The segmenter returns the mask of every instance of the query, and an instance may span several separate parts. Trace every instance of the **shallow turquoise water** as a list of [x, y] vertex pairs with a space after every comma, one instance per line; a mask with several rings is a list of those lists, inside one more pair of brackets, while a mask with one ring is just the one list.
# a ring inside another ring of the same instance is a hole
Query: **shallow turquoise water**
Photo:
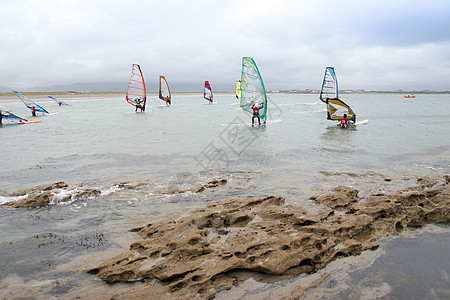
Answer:
[[[145, 113], [138, 113], [120, 96], [63, 99], [72, 105], [65, 107], [42, 98], [35, 100], [52, 114], [29, 119], [42, 119], [41, 123], [0, 128], [2, 142], [2, 167], [0, 171], [0, 202], [11, 200], [10, 193], [20, 188], [65, 181], [72, 186], [80, 184], [102, 190], [101, 196], [38, 209], [0, 209], [0, 287], [7, 287], [4, 297], [16, 292], [34, 280], [46, 279], [47, 283], [39, 285], [41, 295], [72, 295], [88, 286], [99, 290], [103, 287], [89, 275], [62, 267], [78, 259], [99, 253], [127, 249], [131, 241], [138, 238], [127, 229], [144, 224], [154, 217], [202, 204], [207, 201], [237, 196], [278, 194], [287, 198], [288, 203], [314, 208], [307, 197], [343, 184], [357, 187], [363, 195], [375, 190], [394, 191], [413, 184], [417, 177], [447, 175], [450, 170], [450, 135], [447, 118], [450, 108], [450, 95], [419, 95], [414, 99], [405, 100], [401, 94], [345, 94], [341, 97], [357, 114], [359, 120], [369, 119], [366, 124], [358, 125], [355, 130], [342, 130], [326, 119], [325, 105], [320, 102], [317, 95], [269, 94], [269, 117], [267, 127], [250, 127], [251, 116], [240, 109], [233, 94], [215, 94], [215, 103], [211, 106], [199, 95], [178, 94], [173, 97], [173, 106], [167, 107], [158, 99], [151, 97]], [[201, 194], [161, 195], [160, 190], [189, 188], [216, 178], [228, 178], [232, 188]], [[0, 101], [0, 108], [10, 110], [20, 116], [28, 118], [29, 112], [18, 99]], [[141, 189], [124, 190], [117, 188], [117, 182], [149, 182]], [[62, 276], [70, 283], [56, 289], [52, 284]], [[86, 258], [80, 266], [97, 265]], [[393, 181], [385, 182], [387, 176]]]

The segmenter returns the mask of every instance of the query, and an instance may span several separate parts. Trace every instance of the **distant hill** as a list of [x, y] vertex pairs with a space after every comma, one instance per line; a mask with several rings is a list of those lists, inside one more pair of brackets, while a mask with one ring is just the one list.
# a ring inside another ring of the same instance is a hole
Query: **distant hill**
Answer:
[[7, 92], [11, 92], [12, 89], [8, 87], [4, 86], [0, 86], [0, 92], [4, 92], [2, 93]]

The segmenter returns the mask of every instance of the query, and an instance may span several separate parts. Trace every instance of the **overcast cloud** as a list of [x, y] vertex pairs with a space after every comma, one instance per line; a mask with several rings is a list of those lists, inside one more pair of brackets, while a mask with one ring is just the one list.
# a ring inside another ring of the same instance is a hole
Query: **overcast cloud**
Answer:
[[318, 89], [326, 66], [334, 66], [342, 89], [389, 90], [401, 89], [408, 90], [417, 89], [450, 90], [450, 2], [445, 0], [414, 1], [396, 0], [319, 0], [304, 1], [276, 0], [242, 0], [238, 1], [182, 0], [149, 1], [127, 0], [9, 0], [0, 2], [0, 86], [21, 90], [39, 86], [49, 86], [75, 83], [128, 82], [132, 63], [140, 64], [147, 81], [154, 87], [159, 75], [165, 75], [170, 82], [177, 83], [201, 84], [206, 79], [213, 84], [230, 84], [231, 88], [240, 76], [242, 56], [249, 56], [255, 59], [268, 89]]

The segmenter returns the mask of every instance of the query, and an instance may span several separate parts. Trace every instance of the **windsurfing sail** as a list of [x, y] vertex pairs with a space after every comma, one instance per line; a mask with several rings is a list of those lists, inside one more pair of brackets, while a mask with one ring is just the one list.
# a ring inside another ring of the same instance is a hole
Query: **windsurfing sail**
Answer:
[[327, 99], [327, 119], [332, 120], [339, 120], [343, 118], [345, 113], [347, 115], [347, 119], [351, 120], [355, 122], [356, 120], [356, 116], [352, 109], [340, 99]]
[[[169, 86], [165, 76], [160, 76], [159, 79], [159, 98], [164, 101], [167, 103], [165, 104], [171, 104], [171, 94]], [[164, 83], [161, 82], [165, 81], [164, 82]], [[166, 90], [163, 89], [165, 88]]]
[[241, 94], [241, 81], [239, 80], [240, 81], [236, 81], [236, 98], [240, 100]]
[[337, 78], [333, 67], [326, 67], [325, 73], [319, 98], [323, 102], [327, 104], [327, 119], [332, 120], [339, 120], [343, 118], [345, 113], [347, 115], [347, 119], [351, 120], [355, 122], [356, 120], [356, 115], [350, 107], [339, 98], [338, 85]]
[[320, 94], [320, 100], [325, 103], [327, 98], [330, 99], [337, 99], [339, 98], [338, 91], [338, 85], [337, 80], [334, 69], [333, 67], [327, 67], [325, 71], [325, 73]]
[[212, 89], [209, 83], [209, 81], [205, 81], [204, 90], [204, 98], [209, 101], [212, 102], [213, 102], [213, 94]]
[[260, 107], [259, 118], [265, 121], [267, 112], [267, 97], [265, 88], [264, 83], [258, 68], [253, 58], [247, 57], [243, 57], [242, 62], [242, 70], [240, 84], [240, 107], [245, 111], [249, 113], [253, 114], [253, 106]]
[[2, 115], [2, 124], [5, 125], [9, 125], [24, 124], [30, 121], [28, 121], [28, 120], [18, 116], [9, 111], [0, 110], [0, 114]]
[[27, 97], [16, 91], [13, 91], [21, 100], [30, 110], [33, 110], [33, 106], [35, 110], [35, 112], [39, 112], [49, 114], [49, 112], [42, 107], [31, 100]]
[[12, 120], [23, 121], [27, 121], [27, 120], [16, 115], [9, 111], [0, 110], [0, 112], [3, 116], [3, 118], [11, 119]]
[[56, 101], [54, 102], [57, 102], [59, 106], [64, 105], [69, 105], [69, 104], [62, 101], [54, 97], [50, 96], [47, 96], [50, 98], [54, 100]]
[[146, 101], [146, 87], [144, 78], [140, 67], [137, 63], [132, 65], [132, 70], [126, 96], [126, 101], [137, 108], [139, 108], [143, 111], [145, 111]]

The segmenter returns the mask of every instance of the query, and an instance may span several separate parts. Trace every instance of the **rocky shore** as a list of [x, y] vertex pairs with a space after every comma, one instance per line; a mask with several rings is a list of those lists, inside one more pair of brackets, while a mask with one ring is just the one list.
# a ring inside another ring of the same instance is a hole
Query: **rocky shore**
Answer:
[[20, 199], [0, 204], [0, 207], [19, 208], [31, 208], [44, 207], [53, 204], [70, 202], [85, 198], [95, 197], [101, 194], [101, 191], [97, 189], [87, 189], [80, 185], [73, 187], [71, 187], [64, 182], [58, 182], [53, 184], [44, 186], [27, 189], [19, 190], [12, 194], [11, 196], [21, 197]]
[[[312, 212], [303, 208], [285, 204], [285, 199], [280, 196], [237, 198], [208, 203], [205, 207], [171, 215], [160, 221], [150, 223], [132, 230], [139, 233], [142, 239], [132, 244], [129, 251], [86, 271], [110, 284], [131, 283], [114, 298], [137, 299], [158, 299], [165, 297], [188, 299], [210, 299], [218, 292], [229, 288], [238, 283], [239, 273], [251, 272], [276, 278], [316, 272], [331, 262], [342, 257], [358, 255], [363, 251], [377, 248], [382, 237], [398, 234], [410, 227], [419, 227], [432, 222], [446, 224], [450, 223], [450, 176], [442, 179], [420, 179], [415, 186], [393, 194], [379, 193], [360, 198], [356, 189], [343, 186], [333, 189], [330, 193], [309, 198], [322, 206], [318, 212]], [[298, 298], [308, 287], [303, 287], [294, 290], [289, 298]], [[312, 283], [310, 287], [316, 286], [326, 279], [326, 274]], [[223, 180], [215, 185], [227, 184]]]

